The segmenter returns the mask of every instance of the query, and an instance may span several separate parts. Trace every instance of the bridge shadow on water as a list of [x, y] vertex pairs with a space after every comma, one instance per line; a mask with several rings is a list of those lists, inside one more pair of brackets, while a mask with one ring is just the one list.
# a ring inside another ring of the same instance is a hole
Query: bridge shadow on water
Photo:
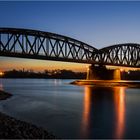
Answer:
[[86, 86], [85, 87], [84, 99], [83, 104], [83, 110], [81, 128], [81, 138], [124, 138], [125, 128], [125, 112], [126, 108], [125, 101], [125, 88], [123, 87], [116, 87], [112, 88], [106, 87], [101, 88]]

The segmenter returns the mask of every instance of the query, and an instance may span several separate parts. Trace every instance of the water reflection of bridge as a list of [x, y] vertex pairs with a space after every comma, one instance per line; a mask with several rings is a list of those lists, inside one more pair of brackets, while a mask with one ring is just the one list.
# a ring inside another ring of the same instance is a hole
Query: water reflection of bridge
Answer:
[[[104, 88], [100, 88], [90, 87], [86, 86], [85, 89], [83, 107], [83, 114], [81, 126], [81, 133], [82, 137], [87, 138], [123, 138], [125, 130], [125, 89], [124, 87]], [[90, 133], [91, 131], [92, 129], [92, 133]], [[110, 136], [112, 137], [107, 137]]]

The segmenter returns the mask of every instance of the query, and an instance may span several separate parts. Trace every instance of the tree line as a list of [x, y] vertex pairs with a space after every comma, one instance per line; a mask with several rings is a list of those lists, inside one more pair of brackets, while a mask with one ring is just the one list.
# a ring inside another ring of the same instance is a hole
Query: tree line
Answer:
[[35, 72], [31, 70], [18, 70], [12, 69], [14, 70], [6, 71], [5, 71], [2, 77], [3, 78], [44, 78], [48, 79], [46, 78], [51, 79], [85, 79], [86, 77], [86, 73], [84, 72], [76, 72], [69, 70], [58, 70], [60, 69], [54, 70], [46, 70], [43, 72]]
[[[87, 73], [85, 72], [76, 72], [69, 70], [58, 70], [60, 69], [54, 70], [46, 70], [42, 72], [35, 72], [32, 70], [18, 70], [12, 69], [14, 70], [5, 71], [3, 75], [1, 75], [1, 78], [38, 78], [59, 79], [86, 79], [86, 77]], [[126, 71], [121, 72], [121, 79], [124, 80], [140, 80], [140, 70], [132, 71], [133, 70], [129, 71], [126, 72]], [[110, 75], [108, 74], [112, 71], [110, 70], [109, 69], [106, 73], [104, 69], [100, 69], [100, 70], [97, 71], [100, 72], [100, 75], [106, 75], [104, 76]]]

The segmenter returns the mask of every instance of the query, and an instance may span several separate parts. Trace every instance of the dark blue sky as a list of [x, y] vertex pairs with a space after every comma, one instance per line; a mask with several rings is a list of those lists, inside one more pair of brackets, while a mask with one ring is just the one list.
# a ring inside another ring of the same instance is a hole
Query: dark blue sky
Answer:
[[[22, 2], [18, 1], [12, 2], [4, 2], [0, 1], [0, 27], [7, 27], [26, 28], [46, 31], [60, 34], [72, 37], [87, 43], [97, 48], [100, 48], [119, 43], [125, 43], [129, 42], [134, 43], [140, 43], [140, 2], [138, 1], [132, 2], [134, 1], [125, 2], [117, 1], [115, 2], [111, 1], [105, 2], [107, 1], [97, 2], [93, 1], [85, 2], [73, 1], [69, 2], [65, 1], [59, 2], [50, 2], [46, 1], [40, 2], [27, 2], [29, 1]], [[54, 62], [50, 61], [38, 61], [26, 59], [19, 59], [3, 57], [0, 57], [0, 69], [5, 70], [15, 68], [21, 69], [22, 68], [41, 70], [49, 68], [64, 68], [70, 69], [73, 67], [74, 70], [81, 70], [86, 69], [84, 65], [79, 64], [63, 63]]]
[[81, 40], [94, 46], [99, 48], [117, 43], [135, 42], [140, 43], [140, 2], [120, 2], [122, 1], [114, 2], [93, 2], [95, 1], [89, 2], [73, 2], [75, 1], [67, 2], [46, 2], [48, 1], [40, 2], [20, 2], [0, 2], [0, 17], [1, 19], [0, 26], [14, 27], [29, 28], [47, 31], [65, 35]]

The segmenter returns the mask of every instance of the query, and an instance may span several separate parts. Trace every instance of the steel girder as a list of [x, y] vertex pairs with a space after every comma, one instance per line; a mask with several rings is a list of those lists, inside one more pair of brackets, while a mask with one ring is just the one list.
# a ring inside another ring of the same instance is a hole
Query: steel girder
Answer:
[[72, 38], [52, 33], [34, 30], [25, 29], [7, 28], [0, 28], [0, 55], [2, 56], [19, 57], [23, 58], [42, 59], [47, 60], [64, 61], [68, 62], [87, 63], [95, 63], [94, 55], [95, 55], [98, 50], [87, 44]]
[[9, 28], [0, 28], [0, 56], [7, 56], [14, 57], [27, 58], [38, 59], [49, 60], [62, 61], [69, 62], [84, 63], [93, 64], [112, 65], [117, 66], [136, 67], [140, 68], [140, 45], [138, 44], [130, 43], [113, 45], [108, 47], [103, 48], [99, 50], [85, 43], [72, 38], [52, 33], [34, 30], [25, 29]]
[[140, 44], [132, 43], [127, 43], [125, 44], [120, 44], [111, 46], [101, 49], [100, 50], [100, 57], [101, 63], [105, 64], [106, 65], [124, 66], [129, 67], [135, 67], [140, 68]]

